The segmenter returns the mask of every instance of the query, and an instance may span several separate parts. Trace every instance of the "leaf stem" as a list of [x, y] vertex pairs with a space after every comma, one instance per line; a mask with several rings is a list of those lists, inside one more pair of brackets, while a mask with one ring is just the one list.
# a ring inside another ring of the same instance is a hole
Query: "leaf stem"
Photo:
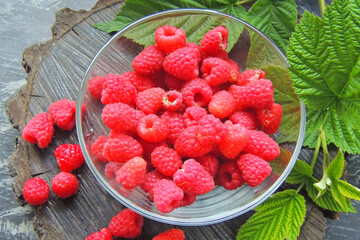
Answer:
[[296, 191], [296, 193], [300, 193], [299, 192], [305, 184], [306, 182], [307, 181], [303, 181], [299, 186]]
[[235, 4], [240, 5], [247, 3], [255, 1], [253, 0], [244, 0], [240, 1]]
[[313, 169], [315, 165], [316, 161], [318, 157], [319, 149], [320, 151], [321, 142], [322, 142], [320, 130], [319, 129], [319, 133], [316, 146], [313, 158], [311, 164], [311, 169]]
[[321, 15], [321, 17], [324, 13], [326, 7], [325, 2], [325, 0], [319, 0], [319, 4]]

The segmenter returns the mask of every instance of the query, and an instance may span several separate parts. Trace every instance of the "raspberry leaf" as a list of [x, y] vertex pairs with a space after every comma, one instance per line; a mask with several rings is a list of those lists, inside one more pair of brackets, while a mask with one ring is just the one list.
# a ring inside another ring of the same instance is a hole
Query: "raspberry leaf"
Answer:
[[297, 184], [301, 183], [305, 181], [310, 177], [312, 176], [313, 172], [312, 168], [306, 163], [304, 161], [298, 160], [297, 161], [293, 169], [289, 175], [286, 180], [287, 183], [293, 184]]
[[358, 201], [360, 201], [360, 189], [357, 188], [353, 186], [345, 181], [341, 180], [337, 180], [337, 187], [341, 194], [348, 198], [354, 199]]
[[339, 149], [337, 156], [332, 160], [327, 169], [327, 175], [332, 179], [337, 179], [341, 177], [343, 173], [344, 165], [344, 161], [345, 163], [343, 152], [340, 150]]
[[274, 195], [267, 200], [255, 209], [256, 213], [241, 227], [237, 235], [237, 240], [244, 240], [249, 239], [253, 240], [260, 239], [296, 239], [300, 231], [300, 227], [304, 221], [306, 209], [305, 206], [305, 198], [299, 194], [294, 190], [285, 190]]

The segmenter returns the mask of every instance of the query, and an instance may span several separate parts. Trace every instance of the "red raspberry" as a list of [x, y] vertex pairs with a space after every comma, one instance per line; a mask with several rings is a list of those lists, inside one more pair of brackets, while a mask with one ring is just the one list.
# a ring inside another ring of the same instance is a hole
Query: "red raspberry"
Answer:
[[184, 122], [187, 127], [198, 125], [198, 124], [200, 120], [203, 116], [207, 115], [207, 113], [206, 109], [203, 108], [198, 106], [194, 106], [192, 107], [188, 107], [185, 111], [184, 115], [183, 116]]
[[266, 76], [265, 72], [260, 69], [254, 70], [255, 69], [250, 69], [243, 72], [238, 76], [237, 83], [238, 85], [243, 86], [248, 85], [248, 84], [258, 80], [261, 79], [265, 79], [266, 77]]
[[196, 200], [197, 195], [194, 194], [184, 193], [184, 198], [179, 201], [177, 201], [174, 205], [175, 209], [176, 208], [188, 206], [195, 202]]
[[198, 62], [197, 53], [196, 49], [187, 47], [183, 47], [176, 50], [168, 55], [164, 60], [163, 65], [164, 69], [167, 73], [172, 75], [180, 79], [187, 81], [197, 78], [199, 74], [199, 69]]
[[241, 125], [237, 124], [233, 124], [229, 121], [225, 123], [225, 124], [227, 128], [227, 132], [226, 136], [222, 138], [218, 145], [220, 152], [226, 157], [232, 159], [236, 158], [239, 154], [244, 148], [247, 144], [249, 139], [249, 133], [247, 129]]
[[230, 75], [229, 82], [232, 83], [237, 83], [238, 79], [238, 77], [240, 74], [240, 72], [238, 64], [234, 61], [230, 59], [228, 59], [226, 60], [229, 65], [229, 71]]
[[57, 196], [61, 198], [67, 198], [72, 196], [77, 193], [79, 183], [75, 175], [71, 173], [67, 172], [59, 172], [52, 180], [52, 189]]
[[229, 89], [229, 91], [233, 96], [237, 103], [237, 106], [241, 108], [248, 107], [252, 107], [261, 109], [264, 108], [270, 108], [274, 102], [273, 93], [273, 87], [271, 81], [266, 79], [262, 79], [252, 82], [245, 86], [232, 85]]
[[209, 172], [212, 177], [215, 177], [218, 170], [219, 165], [219, 161], [218, 160], [214, 155], [210, 154], [207, 154], [199, 158], [194, 159], [201, 164], [205, 169], [205, 170]]
[[143, 150], [141, 144], [136, 140], [132, 137], [124, 134], [117, 134], [117, 136], [115, 137], [110, 137], [106, 143], [103, 150], [103, 156], [110, 161], [126, 163], [129, 159], [139, 156], [143, 155]]
[[163, 106], [166, 110], [171, 111], [176, 111], [181, 107], [183, 102], [183, 95], [175, 90], [171, 90], [164, 95], [163, 100]]
[[169, 178], [163, 175], [163, 174], [156, 170], [154, 170], [152, 171], [147, 173], [143, 182], [140, 186], [143, 190], [149, 194], [150, 199], [154, 200], [153, 196], [154, 197], [153, 189], [158, 182], [163, 179], [167, 179]]
[[229, 80], [230, 76], [230, 67], [227, 61], [224, 60], [219, 58], [212, 57], [208, 58], [207, 58], [203, 61], [201, 69], [202, 77], [210, 86], [217, 86], [221, 84], [225, 83]]
[[111, 233], [114, 237], [127, 238], [134, 238], [140, 235], [142, 231], [143, 223], [143, 217], [135, 212], [129, 209], [125, 209], [121, 211], [111, 219], [108, 229], [109, 229]]
[[166, 139], [168, 135], [168, 128], [164, 121], [160, 119], [157, 115], [153, 114], [149, 114], [140, 119], [137, 129], [137, 132], [140, 137], [145, 140], [151, 142], [160, 142]]
[[226, 136], [226, 128], [219, 118], [217, 118], [211, 114], [207, 114], [200, 119], [198, 125], [203, 138], [205, 138], [206, 134], [211, 136], [214, 137], [213, 142], [218, 143], [222, 138]]
[[229, 33], [227, 29], [223, 26], [218, 26], [206, 33], [202, 39], [200, 43], [200, 47], [202, 51], [206, 54], [210, 55], [215, 54], [222, 51], [227, 48], [228, 42], [228, 35]]
[[97, 76], [88, 81], [88, 89], [91, 96], [97, 99], [101, 99], [101, 95], [103, 87], [103, 84], [105, 80], [105, 77], [101, 76]]
[[147, 163], [146, 162], [143, 158], [139, 157], [134, 157], [128, 161], [117, 171], [116, 176], [116, 180], [120, 183], [121, 183], [124, 188], [132, 189], [136, 187], [141, 185], [145, 178], [146, 172], [146, 167]]
[[216, 181], [217, 185], [222, 186], [226, 189], [229, 190], [233, 190], [238, 188], [244, 184], [244, 181], [241, 175], [241, 173], [236, 163], [234, 162], [228, 162], [220, 165], [219, 168], [216, 178]]
[[280, 153], [280, 149], [278, 144], [269, 136], [265, 133], [261, 131], [253, 130], [249, 130], [249, 139], [247, 144], [243, 151], [243, 153], [249, 153], [260, 157], [267, 161], [272, 161], [276, 159], [279, 155]]
[[215, 184], [213, 179], [209, 172], [205, 170], [203, 166], [194, 159], [187, 159], [183, 164], [179, 170], [173, 175], [173, 180], [183, 191], [187, 193], [199, 195], [204, 194], [212, 190]]
[[180, 29], [177, 28], [172, 26], [164, 25], [164, 26], [157, 28], [155, 32], [155, 41], [158, 47], [163, 51], [167, 53], [170, 53], [174, 51], [179, 48], [185, 47], [186, 45], [186, 36], [184, 30]]
[[132, 63], [132, 66], [135, 72], [145, 75], [150, 75], [161, 70], [166, 53], [165, 53], [159, 49], [156, 45], [151, 45], [147, 47], [142, 51], [142, 52], [135, 57]]
[[108, 228], [102, 228], [100, 231], [93, 233], [86, 238], [85, 240], [113, 240], [112, 235]]
[[183, 231], [180, 229], [176, 229], [174, 228], [159, 234], [151, 239], [154, 240], [183, 240], [185, 239], [185, 235]]
[[155, 84], [153, 80], [150, 76], [142, 75], [138, 73], [129, 71], [122, 74], [121, 76], [128, 80], [132, 85], [136, 88], [137, 92], [141, 92], [148, 89], [155, 87]]
[[249, 186], [254, 187], [255, 187], [261, 184], [266, 177], [269, 176], [272, 170], [270, 165], [268, 162], [257, 156], [252, 154], [245, 154], [240, 156], [240, 157], [237, 161], [238, 168], [239, 168], [242, 174], [242, 176], [244, 180]]
[[173, 76], [169, 74], [165, 74], [164, 80], [165, 82], [166, 87], [170, 90], [182, 91], [181, 90], [185, 82], [184, 81], [184, 80], [179, 79], [174, 76]]
[[216, 117], [221, 118], [225, 118], [229, 116], [235, 111], [236, 107], [236, 102], [232, 95], [228, 92], [224, 90], [220, 91], [213, 95], [212, 99], [208, 106], [209, 112], [215, 116]]
[[206, 107], [211, 100], [212, 98], [212, 90], [210, 86], [203, 80], [199, 78], [197, 78], [193, 80], [186, 83], [183, 88], [182, 92], [185, 104], [190, 107], [195, 106]]
[[177, 186], [176, 185], [173, 181], [165, 179], [161, 179], [154, 187], [153, 190], [154, 198], [154, 202], [158, 210], [163, 213], [168, 213], [174, 210], [177, 202], [182, 200], [184, 196], [183, 190]]
[[163, 146], [158, 146], [160, 147], [155, 148], [151, 155], [151, 162], [158, 171], [167, 176], [173, 176], [174, 173], [179, 169], [183, 162], [180, 156], [176, 151], [171, 148]]
[[163, 70], [161, 70], [153, 74], [149, 75], [149, 78], [153, 81], [155, 86], [153, 87], [157, 87], [160, 88], [165, 89], [166, 86], [165, 85], [164, 79], [165, 79], [166, 72]]
[[107, 179], [111, 180], [116, 177], [116, 174], [119, 169], [124, 165], [123, 163], [115, 162], [110, 162], [106, 164], [104, 172], [105, 172], [105, 175]]
[[184, 122], [183, 115], [183, 114], [176, 112], [165, 111], [160, 117], [167, 126], [168, 128], [168, 140], [172, 143], [173, 145], [180, 134], [185, 128], [186, 127]]
[[103, 154], [103, 150], [106, 143], [108, 139], [106, 136], [102, 135], [100, 136], [99, 136], [91, 146], [91, 151], [94, 156], [102, 162], [108, 162], [108, 159], [105, 158]]
[[162, 106], [163, 96], [164, 96], [166, 92], [161, 88], [152, 88], [139, 93], [138, 94], [136, 98], [136, 104], [141, 111], [146, 114], [154, 114], [159, 110], [160, 110]]
[[186, 44], [186, 47], [191, 48], [193, 48], [197, 61], [199, 64], [202, 60], [202, 54], [200, 48], [197, 44], [193, 42], [190, 42]]
[[239, 124], [243, 126], [249, 130], [255, 130], [259, 129], [260, 125], [259, 121], [258, 121], [257, 117], [254, 113], [250, 112], [239, 111], [234, 113], [229, 117], [229, 120], [233, 122], [233, 124]]
[[257, 109], [257, 116], [261, 124], [262, 128], [263, 131], [268, 134], [273, 134], [277, 131], [280, 126], [282, 118], [283, 112], [282, 106], [280, 104], [274, 103], [270, 109]]
[[38, 147], [41, 148], [45, 148], [48, 146], [52, 139], [54, 131], [53, 120], [51, 116], [45, 112], [42, 112], [33, 117], [28, 123], [25, 127], [22, 132], [22, 138], [32, 144], [37, 143]]
[[54, 155], [60, 168], [63, 172], [70, 172], [76, 169], [81, 166], [84, 162], [85, 161], [83, 155], [81, 151], [80, 145], [76, 144], [63, 144], [58, 146], [55, 150]]
[[152, 152], [156, 147], [161, 146], [167, 146], [169, 145], [165, 142], [167, 141], [155, 142], [150, 142], [143, 139], [140, 139], [139, 141], [142, 146], [143, 150], [143, 156], [147, 157], [145, 158], [150, 158]]
[[136, 89], [127, 79], [122, 76], [112, 74], [108, 74], [105, 79], [103, 86], [101, 101], [102, 103], [106, 105], [107, 104], [121, 102], [132, 106], [135, 101], [136, 95], [137, 92]]
[[43, 204], [44, 203], [48, 200], [49, 196], [49, 188], [45, 180], [44, 180], [39, 177], [35, 177], [26, 181], [23, 187], [23, 196], [26, 202], [34, 206]]

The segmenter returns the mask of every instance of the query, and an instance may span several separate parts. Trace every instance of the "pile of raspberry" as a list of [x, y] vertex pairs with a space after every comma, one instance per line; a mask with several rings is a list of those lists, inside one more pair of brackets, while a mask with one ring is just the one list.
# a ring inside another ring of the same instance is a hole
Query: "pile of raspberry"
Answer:
[[91, 154], [105, 165], [105, 174], [111, 185], [118, 189], [132, 189], [139, 187], [148, 194], [160, 212], [168, 213], [177, 208], [192, 204], [198, 195], [206, 194], [217, 185], [229, 190], [237, 189], [245, 183], [252, 187], [259, 186], [272, 171], [269, 163], [277, 158], [281, 152], [279, 146], [269, 135], [274, 134], [280, 126], [282, 115], [282, 106], [274, 102], [272, 82], [266, 78], [265, 72], [260, 69], [251, 69], [241, 72], [236, 62], [229, 58], [227, 50], [229, 31], [223, 26], [218, 26], [206, 33], [198, 45], [192, 42], [187, 42], [185, 33], [182, 29], [164, 25], [155, 31], [155, 44], [147, 47], [134, 58], [132, 63], [133, 71], [96, 77], [89, 81], [88, 86], [89, 93], [103, 103], [102, 120], [109, 129], [109, 133], [98, 137], [91, 146]]

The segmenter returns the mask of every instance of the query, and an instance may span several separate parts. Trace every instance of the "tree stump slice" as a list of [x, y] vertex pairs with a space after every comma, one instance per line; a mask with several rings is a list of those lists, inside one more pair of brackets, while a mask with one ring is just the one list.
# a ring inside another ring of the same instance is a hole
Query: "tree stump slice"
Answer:
[[[43, 44], [31, 46], [24, 51], [23, 58], [23, 65], [28, 74], [27, 83], [15, 96], [7, 101], [6, 105], [9, 118], [14, 127], [21, 132], [25, 125], [32, 117], [41, 112], [46, 111], [52, 102], [65, 98], [75, 101], [77, 96], [82, 78], [92, 59], [104, 44], [112, 37], [112, 36], [92, 27], [94, 23], [112, 20], [123, 3], [118, 0], [99, 0], [95, 7], [89, 11], [73, 11], [67, 8], [60, 11], [56, 14], [56, 22], [52, 28], [53, 34], [53, 39]], [[90, 234], [107, 226], [113, 216], [124, 207], [114, 199], [99, 185], [88, 167], [85, 165], [74, 172], [80, 181], [78, 194], [68, 199], [61, 199], [51, 192], [49, 200], [41, 206], [33, 208], [35, 213], [34, 228], [40, 239], [65, 239], [84, 239]], [[58, 145], [66, 143], [78, 143], [75, 129], [68, 132], [55, 127], [54, 141], [45, 149], [40, 149], [35, 145], [30, 145], [20, 137], [16, 139], [15, 153], [9, 158], [8, 164], [10, 173], [14, 180], [13, 190], [21, 205], [25, 205], [22, 195], [22, 186], [27, 179], [36, 176], [41, 176], [51, 186], [51, 180], [59, 171], [53, 152]], [[241, 216], [225, 222], [208, 226], [198, 227], [178, 227], [185, 231], [186, 239], [197, 239], [208, 240], [220, 239], [227, 240], [236, 238], [236, 234], [241, 225], [254, 213], [250, 212]], [[307, 206], [306, 221], [302, 227], [299, 239], [324, 239], [326, 227], [326, 221], [322, 212], [309, 202]], [[135, 239], [150, 239], [161, 232], [174, 227], [169, 225], [145, 219], [142, 235]]]

